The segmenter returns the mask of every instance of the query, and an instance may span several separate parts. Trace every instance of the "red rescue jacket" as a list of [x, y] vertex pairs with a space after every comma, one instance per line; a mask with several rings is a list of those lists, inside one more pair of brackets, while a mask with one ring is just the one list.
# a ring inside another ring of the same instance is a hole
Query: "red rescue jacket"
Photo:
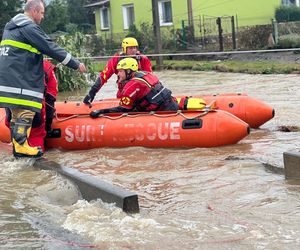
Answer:
[[51, 95], [55, 98], [57, 97], [58, 91], [58, 83], [55, 74], [56, 66], [51, 63], [50, 61], [45, 59], [43, 62], [45, 76], [45, 80], [44, 82], [46, 90], [46, 93]]
[[[101, 88], [108, 80], [113, 74], [117, 74], [117, 72], [118, 72], [116, 68], [119, 61], [124, 58], [124, 54], [120, 53], [116, 53], [107, 63], [102, 72], [100, 72], [99, 76], [101, 80], [101, 84], [99, 86], [97, 91], [99, 91]], [[151, 62], [148, 57], [138, 53], [135, 58], [138, 62], [138, 69], [142, 71], [151, 72], [152, 72], [152, 67]], [[117, 98], [119, 98], [120, 97], [121, 87], [119, 83], [118, 82], [118, 87]]]

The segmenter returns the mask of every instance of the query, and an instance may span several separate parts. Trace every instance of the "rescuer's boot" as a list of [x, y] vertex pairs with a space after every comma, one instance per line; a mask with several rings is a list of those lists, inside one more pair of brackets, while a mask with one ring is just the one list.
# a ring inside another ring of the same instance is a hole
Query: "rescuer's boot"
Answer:
[[31, 129], [31, 124], [32, 120], [30, 119], [26, 120], [21, 118], [18, 118], [14, 126], [12, 136], [13, 149], [13, 153], [15, 157], [28, 157], [33, 158], [42, 156], [43, 153], [41, 147], [31, 147], [28, 143], [28, 139]]

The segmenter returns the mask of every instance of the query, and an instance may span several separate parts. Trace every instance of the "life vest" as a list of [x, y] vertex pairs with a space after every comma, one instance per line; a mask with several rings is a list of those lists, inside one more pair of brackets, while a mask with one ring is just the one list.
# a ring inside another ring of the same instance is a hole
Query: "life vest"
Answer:
[[135, 80], [140, 81], [147, 85], [150, 89], [149, 93], [146, 95], [136, 103], [136, 106], [139, 111], [145, 111], [150, 109], [153, 110], [176, 110], [178, 109], [178, 105], [176, 101], [174, 101], [172, 96], [172, 92], [161, 84], [159, 80], [155, 75], [148, 73], [140, 71], [137, 71], [132, 79], [133, 80]]

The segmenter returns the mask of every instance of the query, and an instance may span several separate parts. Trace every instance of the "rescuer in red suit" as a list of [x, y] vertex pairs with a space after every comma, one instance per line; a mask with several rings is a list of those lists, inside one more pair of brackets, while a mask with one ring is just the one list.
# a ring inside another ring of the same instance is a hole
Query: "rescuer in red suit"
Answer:
[[[83, 101], [85, 104], [89, 104], [93, 101], [96, 94], [112, 75], [118, 73], [117, 66], [118, 62], [125, 57], [129, 57], [137, 59], [138, 64], [138, 70], [140, 70], [148, 72], [152, 72], [152, 66], [150, 61], [147, 56], [141, 54], [138, 50], [138, 43], [136, 39], [132, 37], [125, 37], [122, 42], [122, 52], [114, 55], [107, 63], [103, 70], [99, 75], [95, 83], [91, 88], [89, 92], [85, 97]], [[118, 82], [118, 87], [117, 98], [120, 98], [121, 91], [121, 87]]]
[[157, 77], [151, 73], [148, 72], [138, 71], [138, 63], [135, 59], [131, 58], [125, 58], [120, 61], [117, 66], [118, 74], [118, 81], [122, 86], [122, 90], [120, 94], [120, 101], [119, 106], [106, 109], [95, 110], [90, 113], [90, 116], [94, 118], [98, 117], [100, 114], [120, 112], [127, 112], [136, 111], [140, 112], [147, 111], [178, 111], [178, 104], [175, 98], [171, 96], [172, 92], [170, 90], [163, 86]]

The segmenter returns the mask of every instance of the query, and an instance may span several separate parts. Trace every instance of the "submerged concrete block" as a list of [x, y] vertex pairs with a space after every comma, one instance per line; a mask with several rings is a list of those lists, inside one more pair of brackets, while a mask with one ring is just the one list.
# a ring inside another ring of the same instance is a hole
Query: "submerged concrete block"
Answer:
[[284, 165], [285, 175], [286, 179], [300, 179], [300, 152], [284, 152], [283, 155], [284, 161]]
[[138, 197], [136, 193], [131, 192], [121, 188], [122, 187], [115, 186], [107, 182], [102, 181], [95, 177], [81, 172], [75, 169], [63, 166], [53, 161], [51, 161], [41, 158], [35, 162], [34, 166], [43, 169], [49, 170], [53, 170], [68, 178], [75, 183], [78, 187], [81, 193], [83, 198], [88, 201], [100, 198], [104, 202], [111, 203], [115, 203], [117, 207], [122, 208], [124, 212], [133, 213], [139, 213], [139, 208]]

